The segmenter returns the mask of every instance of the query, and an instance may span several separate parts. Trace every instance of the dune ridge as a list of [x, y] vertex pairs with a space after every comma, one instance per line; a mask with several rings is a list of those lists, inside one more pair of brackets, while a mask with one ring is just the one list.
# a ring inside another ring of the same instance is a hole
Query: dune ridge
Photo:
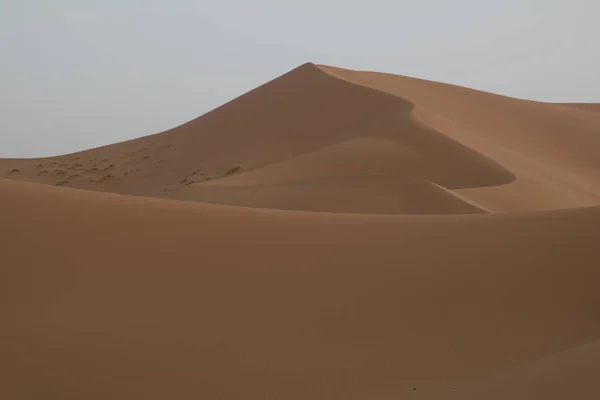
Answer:
[[63, 399], [375, 399], [461, 400], [598, 398], [600, 322], [598, 281], [600, 277], [600, 160], [595, 154], [600, 142], [600, 116], [593, 105], [537, 103], [424, 80], [372, 72], [361, 72], [307, 63], [198, 118], [166, 132], [67, 155], [34, 159], [0, 159], [0, 397], [10, 399], [58, 398]]

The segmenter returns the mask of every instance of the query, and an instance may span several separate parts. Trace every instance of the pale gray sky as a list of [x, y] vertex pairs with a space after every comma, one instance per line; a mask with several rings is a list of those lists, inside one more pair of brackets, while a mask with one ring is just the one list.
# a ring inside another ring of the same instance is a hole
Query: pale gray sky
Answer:
[[307, 61], [355, 69], [374, 70], [442, 81], [513, 96], [548, 101], [600, 102], [600, 2], [596, 0], [369, 0], [102, 0], [0, 0], [0, 157], [32, 157], [69, 152], [154, 133], [182, 124]]

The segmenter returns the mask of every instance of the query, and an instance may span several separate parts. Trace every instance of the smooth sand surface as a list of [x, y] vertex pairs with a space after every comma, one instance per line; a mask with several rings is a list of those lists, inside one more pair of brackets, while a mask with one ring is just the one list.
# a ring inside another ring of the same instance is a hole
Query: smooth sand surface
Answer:
[[306, 64], [197, 119], [166, 132], [82, 152], [44, 159], [0, 159], [0, 398], [15, 399], [463, 399], [599, 399], [600, 344], [600, 156], [600, 109], [597, 105], [536, 103], [413, 78]]

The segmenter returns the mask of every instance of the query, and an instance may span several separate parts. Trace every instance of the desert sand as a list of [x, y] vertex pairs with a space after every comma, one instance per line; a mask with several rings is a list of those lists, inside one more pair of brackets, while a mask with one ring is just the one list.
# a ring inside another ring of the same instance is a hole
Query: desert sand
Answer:
[[374, 72], [360, 72], [308, 63], [198, 118], [166, 132], [72, 154], [46, 158], [0, 160], [0, 397], [8, 399], [384, 399], [455, 400], [596, 399], [600, 397], [600, 245], [600, 104], [564, 104], [527, 101], [446, 84]]

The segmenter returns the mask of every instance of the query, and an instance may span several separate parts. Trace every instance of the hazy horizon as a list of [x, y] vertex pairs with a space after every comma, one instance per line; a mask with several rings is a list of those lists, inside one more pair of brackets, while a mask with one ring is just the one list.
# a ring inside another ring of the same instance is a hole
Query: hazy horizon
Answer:
[[491, 4], [472, 0], [415, 2], [383, 0], [368, 3], [333, 0], [283, 4], [267, 0], [210, 2], [180, 0], [168, 4], [156, 1], [127, 0], [88, 4], [72, 0], [59, 0], [52, 2], [7, 0], [0, 5], [0, 82], [2, 86], [0, 126], [0, 157], [33, 157], [63, 154], [159, 132], [187, 122], [306, 62], [418, 77], [526, 99], [556, 102], [600, 102], [600, 73], [595, 38], [600, 37], [600, 28], [595, 21], [600, 4], [589, 1], [508, 1]]

